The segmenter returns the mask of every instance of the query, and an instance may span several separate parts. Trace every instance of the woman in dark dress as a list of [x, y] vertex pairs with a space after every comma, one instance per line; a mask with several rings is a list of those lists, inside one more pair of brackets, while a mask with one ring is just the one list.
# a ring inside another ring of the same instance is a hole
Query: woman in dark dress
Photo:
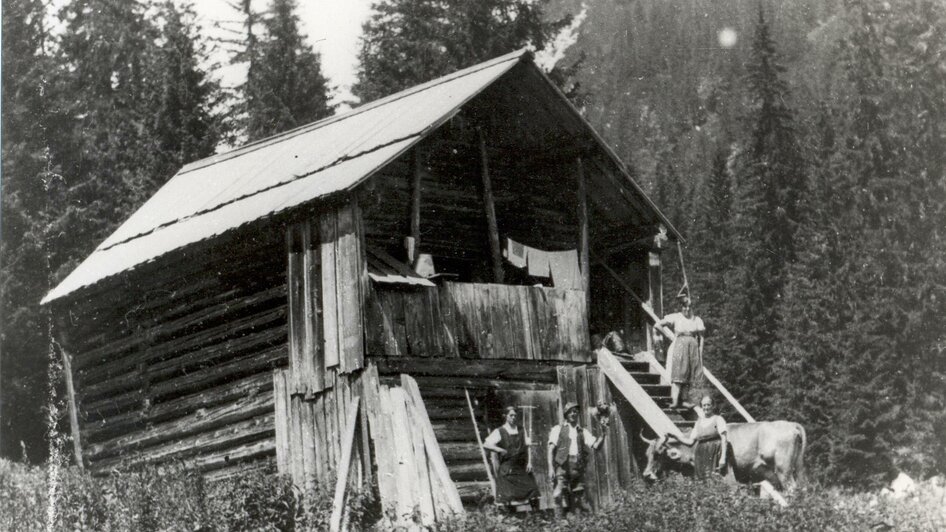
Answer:
[[492, 461], [496, 479], [496, 502], [503, 505], [514, 506], [527, 503], [538, 509], [539, 491], [532, 473], [532, 464], [530, 448], [530, 442], [521, 427], [517, 425], [518, 414], [516, 408], [511, 406], [505, 409], [505, 423], [486, 438], [483, 447], [492, 452]]
[[715, 414], [715, 403], [711, 396], [704, 396], [701, 400], [702, 415], [695, 423], [689, 436], [678, 437], [672, 434], [667, 434], [669, 438], [675, 439], [686, 445], [694, 446], [694, 473], [697, 478], [706, 479], [715, 472], [727, 477], [731, 477], [728, 461], [728, 431], [726, 421], [720, 416]]

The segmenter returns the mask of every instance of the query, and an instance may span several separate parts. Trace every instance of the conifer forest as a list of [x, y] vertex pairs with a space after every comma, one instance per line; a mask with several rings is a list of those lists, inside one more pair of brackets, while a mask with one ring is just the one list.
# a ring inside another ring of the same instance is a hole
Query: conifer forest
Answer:
[[[808, 477], [827, 485], [872, 489], [890, 481], [901, 470], [919, 479], [946, 472], [946, 4], [940, 0], [477, 0], [374, 0], [361, 37], [354, 97], [363, 103], [528, 45], [540, 52], [563, 48], [549, 75], [628, 166], [638, 182], [686, 239], [680, 253], [695, 310], [707, 324], [706, 363], [757, 419], [794, 419], [808, 430]], [[0, 451], [4, 458], [43, 463], [53, 440], [68, 424], [52, 321], [38, 301], [185, 163], [332, 115], [335, 86], [322, 70], [321, 57], [305, 37], [295, 0], [230, 0], [226, 30], [211, 37], [201, 31], [192, 5], [172, 0], [2, 0], [2, 196], [0, 239]], [[668, 306], [685, 280], [676, 248], [664, 250], [663, 284]], [[238, 86], [223, 86], [218, 72], [225, 62], [245, 66], [246, 77]]]

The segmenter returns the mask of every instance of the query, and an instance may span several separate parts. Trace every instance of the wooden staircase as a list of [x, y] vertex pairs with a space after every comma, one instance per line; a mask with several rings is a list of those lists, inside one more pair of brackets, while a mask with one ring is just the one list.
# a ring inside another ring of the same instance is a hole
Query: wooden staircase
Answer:
[[614, 358], [618, 360], [627, 373], [633, 378], [674, 425], [685, 434], [689, 434], [695, 422], [697, 415], [693, 409], [683, 409], [675, 410], [669, 408], [671, 401], [670, 385], [661, 384], [661, 374], [651, 371], [650, 363], [635, 361], [619, 354], [613, 354]]

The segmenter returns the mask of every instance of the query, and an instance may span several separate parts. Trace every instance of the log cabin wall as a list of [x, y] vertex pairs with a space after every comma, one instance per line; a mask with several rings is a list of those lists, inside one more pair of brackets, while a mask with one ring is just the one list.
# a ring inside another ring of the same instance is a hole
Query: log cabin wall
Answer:
[[[646, 324], [650, 322], [637, 301], [625, 290], [616, 284], [608, 272], [599, 263], [591, 266], [591, 299], [594, 303], [590, 309], [589, 323], [591, 334], [602, 336], [612, 331], [618, 331], [623, 339], [628, 352], [634, 353], [648, 349]], [[649, 291], [647, 263], [648, 254], [644, 250], [632, 249], [610, 256], [609, 264], [636, 293], [646, 298]]]
[[210, 477], [221, 477], [274, 459], [274, 415], [272, 370], [287, 365], [287, 307], [285, 241], [281, 227], [265, 225], [147, 266], [134, 277], [143, 281], [133, 286], [122, 280], [76, 303], [59, 315], [67, 316], [59, 328], [71, 359], [84, 461], [95, 472], [153, 462], [179, 461], [207, 472]]
[[[361, 188], [361, 200], [367, 245], [380, 247], [395, 257], [405, 259], [403, 239], [411, 233], [412, 184], [415, 170], [420, 172], [420, 193], [421, 203], [419, 251], [433, 255], [438, 270], [457, 274], [460, 281], [491, 282], [487, 223], [484, 215], [479, 148], [468, 127], [448, 124], [406, 154], [382, 169]], [[500, 239], [508, 237], [525, 244], [548, 250], [576, 249], [578, 233], [574, 186], [562, 187], [563, 180], [573, 181], [572, 166], [563, 167], [559, 161], [537, 164], [513, 149], [493, 146], [487, 142], [488, 162]], [[420, 158], [420, 164], [415, 166], [413, 157]]]

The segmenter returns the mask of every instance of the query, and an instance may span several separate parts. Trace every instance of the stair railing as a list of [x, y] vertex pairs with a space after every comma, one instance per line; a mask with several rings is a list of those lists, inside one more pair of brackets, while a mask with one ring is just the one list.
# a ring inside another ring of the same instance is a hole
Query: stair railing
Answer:
[[[705, 377], [730, 404], [747, 422], [754, 423], [755, 419], [751, 416], [739, 402], [717, 378], [712, 373], [704, 364], [703, 371]], [[672, 343], [675, 339], [675, 334], [665, 327], [658, 325], [660, 320], [654, 313], [650, 306], [645, 303], [641, 303], [641, 306], [653, 322], [656, 329], [666, 336]], [[652, 353], [649, 353], [655, 364], [660, 365]], [[665, 368], [661, 374], [666, 374]]]
[[[675, 338], [674, 333], [659, 324], [660, 320], [649, 305], [635, 292], [633, 288], [604, 261], [596, 255], [592, 254], [595, 262], [604, 268], [616, 282], [638, 302], [652, 321], [655, 328], [663, 334], [672, 342]], [[704, 366], [703, 371], [706, 378], [747, 422], [756, 422], [753, 418], [738, 401], [712, 373]], [[661, 375], [661, 383], [666, 378], [669, 384], [670, 377], [666, 369], [656, 359], [652, 353], [648, 352], [650, 357], [646, 360], [656, 372]]]

